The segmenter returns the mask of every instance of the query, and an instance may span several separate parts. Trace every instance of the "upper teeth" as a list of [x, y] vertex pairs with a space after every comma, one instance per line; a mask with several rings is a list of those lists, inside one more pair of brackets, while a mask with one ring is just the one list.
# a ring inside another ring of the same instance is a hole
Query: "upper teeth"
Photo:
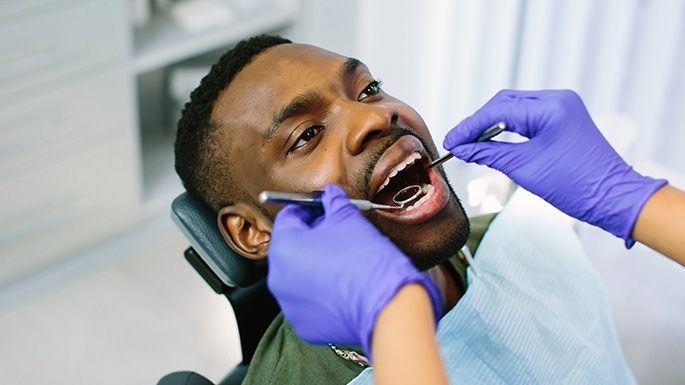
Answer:
[[421, 155], [417, 152], [413, 152], [415, 153], [410, 154], [406, 159], [399, 164], [393, 168], [386, 179], [380, 187], [377, 192], [380, 191], [388, 185], [390, 181], [390, 179], [397, 175], [397, 174], [408, 166], [413, 164], [416, 160], [421, 159]]

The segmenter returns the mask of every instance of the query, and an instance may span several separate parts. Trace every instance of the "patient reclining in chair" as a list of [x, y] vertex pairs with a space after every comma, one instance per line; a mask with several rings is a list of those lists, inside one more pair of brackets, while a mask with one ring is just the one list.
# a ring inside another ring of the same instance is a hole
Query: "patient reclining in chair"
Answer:
[[[424, 121], [413, 108], [385, 93], [364, 63], [309, 45], [294, 44], [280, 37], [262, 36], [244, 40], [222, 57], [192, 94], [179, 123], [176, 144], [176, 169], [188, 193], [215, 210], [225, 242], [247, 259], [266, 259], [273, 219], [280, 207], [260, 203], [257, 198], [261, 191], [308, 192], [320, 189], [330, 182], [340, 185], [350, 197], [390, 205], [397, 190], [416, 184], [433, 186], [405, 210], [364, 212], [366, 217], [436, 282], [445, 301], [444, 314], [454, 314], [456, 318], [442, 321], [437, 336], [444, 335], [442, 346], [448, 372], [461, 380], [502, 383], [545, 382], [547, 373], [556, 373], [561, 383], [579, 383], [600, 371], [613, 383], [630, 383], [633, 377], [624, 362], [607, 313], [583, 302], [586, 313], [600, 314], [609, 326], [602, 328], [588, 322], [588, 331], [566, 326], [555, 304], [525, 293], [544, 290], [544, 284], [556, 284], [571, 291], [586, 290], [588, 299], [594, 291], [596, 276], [564, 286], [565, 277], [586, 276], [584, 262], [548, 264], [543, 275], [508, 280], [506, 272], [527, 268], [489, 260], [478, 249], [482, 239], [485, 248], [490, 224], [495, 226], [501, 218], [490, 216], [468, 219], [441, 166], [427, 170], [425, 166], [439, 154]], [[245, 383], [364, 383], [368, 364], [360, 348], [330, 345], [316, 346], [300, 340], [283, 316], [278, 316], [265, 334], [251, 364]], [[470, 276], [472, 271], [459, 251], [466, 243], [486, 270], [499, 279], [503, 293], [521, 292], [526, 301], [506, 297], [493, 298], [483, 305], [473, 304], [468, 292], [497, 293], [491, 282]], [[520, 319], [504, 320], [502, 326], [486, 318], [505, 319], [478, 306], [516, 313]], [[529, 337], [498, 335], [507, 331], [506, 322]], [[509, 237], [513, 245], [526, 244], [525, 231]], [[583, 341], [604, 341], [595, 348], [574, 349]], [[491, 249], [489, 258], [506, 256], [506, 251]], [[542, 351], [529, 341], [537, 341], [551, 351]], [[449, 335], [449, 328], [460, 329], [458, 338]], [[535, 362], [548, 366], [539, 374]], [[519, 250], [523, 254], [537, 256], [537, 251]], [[574, 381], [562, 380], [569, 374]]]

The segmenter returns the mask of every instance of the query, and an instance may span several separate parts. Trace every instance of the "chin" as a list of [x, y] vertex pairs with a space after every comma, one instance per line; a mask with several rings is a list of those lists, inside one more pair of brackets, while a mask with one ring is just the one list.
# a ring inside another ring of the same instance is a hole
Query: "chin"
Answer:
[[470, 225], [463, 206], [452, 192], [452, 198], [443, 210], [430, 220], [411, 226], [395, 223], [391, 224], [375, 222], [381, 218], [368, 218], [408, 256], [419, 270], [424, 271], [436, 266], [455, 255], [466, 244], [470, 231]]
[[434, 168], [428, 167], [433, 156], [429, 154], [423, 140], [405, 130], [398, 130], [395, 140], [388, 146], [383, 148], [370, 174], [367, 198], [375, 203], [396, 206], [394, 199], [404, 188], [417, 185], [420, 189], [418, 194], [412, 197], [396, 210], [378, 210], [366, 214], [368, 219], [408, 255], [420, 270], [427, 270], [455, 255], [467, 241], [469, 233], [469, 223], [462, 205], [447, 180], [441, 167]]

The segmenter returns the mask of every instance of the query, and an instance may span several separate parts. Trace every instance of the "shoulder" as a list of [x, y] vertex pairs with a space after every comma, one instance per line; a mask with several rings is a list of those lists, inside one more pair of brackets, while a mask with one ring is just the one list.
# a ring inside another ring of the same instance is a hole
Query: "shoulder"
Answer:
[[[250, 365], [247, 376], [242, 384], [300, 384], [304, 383], [327, 384], [346, 384], [359, 375], [365, 368], [356, 363], [342, 358], [328, 345], [313, 345], [305, 342], [298, 337], [289, 323], [279, 314], [274, 320], [261, 340]], [[472, 253], [476, 251], [495, 214], [489, 214], [470, 218], [471, 230], [467, 244]], [[360, 349], [352, 349], [360, 353]]]
[[[470, 231], [466, 246], [467, 246], [471, 254], [474, 256], [484, 236], [497, 213], [492, 213], [469, 218], [470, 226]], [[461, 250], [443, 264], [451, 271], [452, 275], [461, 289], [462, 290], [466, 290], [467, 282], [466, 272], [469, 265], [466, 257]]]
[[474, 254], [478, 248], [482, 240], [490, 225], [494, 219], [497, 215], [497, 213], [491, 213], [477, 216], [469, 218], [470, 224], [470, 234], [467, 243], [467, 245], [472, 254]]
[[358, 375], [365, 368], [355, 363], [341, 358], [327, 345], [313, 345], [305, 342], [298, 337], [289, 323], [279, 314], [267, 330], [254, 355], [243, 384], [300, 384], [305, 383], [328, 384], [346, 384]]

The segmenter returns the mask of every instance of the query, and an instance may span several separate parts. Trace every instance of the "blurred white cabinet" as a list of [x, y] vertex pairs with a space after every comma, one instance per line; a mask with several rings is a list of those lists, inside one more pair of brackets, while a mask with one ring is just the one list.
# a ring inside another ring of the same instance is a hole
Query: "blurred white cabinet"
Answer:
[[[177, 122], [182, 109], [192, 90], [199, 84], [200, 80], [227, 50], [239, 41], [247, 37], [264, 33], [277, 33], [286, 35], [298, 16], [299, 0], [173, 0], [163, 7], [157, 7], [146, 22], [136, 27], [134, 31], [134, 52], [130, 68], [136, 80], [139, 99], [138, 108], [142, 153], [145, 212], [168, 212], [172, 199], [183, 190], [173, 168], [173, 145]], [[182, 81], [178, 83], [178, 73], [183, 73]]]
[[119, 0], [2, 0], [0, 7], [0, 286], [42, 267], [58, 262], [61, 257], [128, 227], [139, 218], [141, 189], [140, 158], [133, 99], [133, 81], [128, 71], [131, 48], [126, 2]]
[[[138, 121], [141, 116], [166, 116], [170, 112], [162, 108], [147, 108], [135, 95], [141, 95], [141, 77], [162, 73], [181, 62], [214, 51], [222, 51], [247, 36], [268, 32], [281, 32], [296, 20], [299, 0], [211, 0], [231, 14], [223, 22], [197, 29], [183, 28], [178, 16], [189, 16], [188, 12], [179, 13], [174, 7], [203, 3], [181, 0], [169, 1], [167, 9], [157, 9], [147, 23], [134, 29], [128, 0], [0, 0], [0, 287], [58, 263], [74, 253], [132, 227], [145, 213], [167, 211], [175, 190], [157, 197], [150, 195], [156, 180], [172, 179], [175, 186], [180, 186], [173, 171], [173, 129], [164, 129], [163, 136], [140, 142], [151, 129]], [[151, 97], [159, 105], [164, 98], [165, 85], [159, 83], [159, 92]], [[164, 166], [162, 172], [148, 172], [156, 162]], [[164, 152], [161, 163], [158, 151]], [[164, 192], [169, 185], [162, 183]]]

